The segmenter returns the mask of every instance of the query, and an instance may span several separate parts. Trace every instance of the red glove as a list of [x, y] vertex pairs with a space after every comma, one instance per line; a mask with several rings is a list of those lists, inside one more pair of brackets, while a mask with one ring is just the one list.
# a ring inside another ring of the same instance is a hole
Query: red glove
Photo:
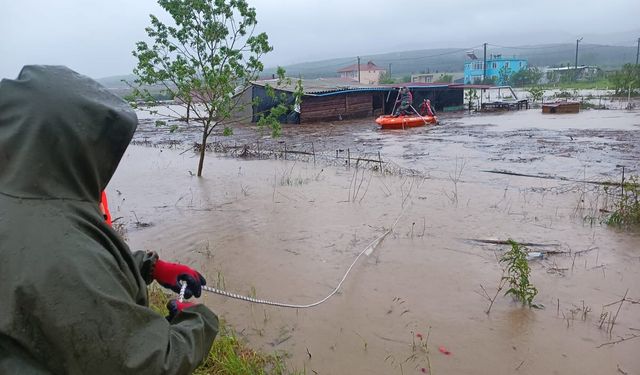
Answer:
[[181, 280], [185, 281], [187, 284], [184, 297], [187, 299], [193, 296], [197, 298], [201, 296], [201, 286], [206, 285], [206, 281], [200, 273], [187, 266], [175, 263], [165, 262], [158, 259], [155, 264], [153, 272], [153, 278], [163, 286], [172, 290], [177, 293], [180, 293], [181, 289]]
[[176, 315], [184, 309], [196, 305], [195, 303], [183, 302], [181, 302], [177, 300], [170, 300], [167, 304], [167, 308], [169, 312], [169, 315], [167, 316], [167, 320], [171, 321]]

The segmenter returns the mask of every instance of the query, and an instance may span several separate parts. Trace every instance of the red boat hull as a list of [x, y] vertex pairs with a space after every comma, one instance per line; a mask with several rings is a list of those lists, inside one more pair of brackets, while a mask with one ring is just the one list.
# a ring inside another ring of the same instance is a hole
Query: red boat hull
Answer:
[[398, 116], [384, 115], [379, 117], [374, 121], [384, 129], [403, 129], [411, 127], [418, 127], [428, 125], [433, 125], [437, 123], [437, 116]]

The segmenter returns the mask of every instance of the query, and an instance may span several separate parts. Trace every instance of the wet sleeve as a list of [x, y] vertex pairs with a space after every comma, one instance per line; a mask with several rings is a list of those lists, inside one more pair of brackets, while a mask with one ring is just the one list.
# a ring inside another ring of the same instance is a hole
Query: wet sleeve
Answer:
[[141, 275], [143, 279], [148, 286], [153, 280], [153, 270], [155, 266], [158, 256], [156, 252], [136, 251], [132, 253], [134, 260]]
[[54, 353], [49, 353], [64, 364], [64, 374], [150, 374], [190, 374], [207, 356], [218, 330], [218, 317], [204, 305], [199, 305], [183, 310], [171, 323], [147, 307], [136, 304], [133, 296], [138, 292], [138, 285], [130, 280], [126, 273], [119, 269], [114, 260], [96, 256], [77, 259], [55, 277], [55, 283], [46, 283], [47, 290], [37, 294], [39, 328], [55, 348]]

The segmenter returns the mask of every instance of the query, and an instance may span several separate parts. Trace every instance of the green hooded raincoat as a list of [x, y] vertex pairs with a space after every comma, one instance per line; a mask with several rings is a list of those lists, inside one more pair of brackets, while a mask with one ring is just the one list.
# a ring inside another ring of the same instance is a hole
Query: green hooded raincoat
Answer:
[[192, 372], [206, 356], [218, 330], [218, 318], [202, 304], [187, 308], [170, 322], [148, 308], [147, 284], [151, 283], [151, 271], [157, 256], [142, 252], [132, 253], [124, 242], [104, 221], [98, 207], [99, 195], [111, 178], [136, 128], [137, 117], [127, 104], [92, 80], [63, 67], [26, 66], [16, 80], [1, 80], [0, 85], [0, 374], [187, 374]]

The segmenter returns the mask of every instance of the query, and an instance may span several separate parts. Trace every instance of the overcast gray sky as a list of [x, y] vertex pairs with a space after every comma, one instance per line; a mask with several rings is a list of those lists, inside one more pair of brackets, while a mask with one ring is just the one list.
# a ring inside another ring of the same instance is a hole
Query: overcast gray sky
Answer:
[[[525, 44], [553, 42], [574, 42], [577, 36], [585, 36], [583, 43], [598, 43], [606, 40], [625, 45], [634, 45], [637, 36], [628, 31], [640, 32], [640, 0], [561, 0], [540, 0], [521, 2], [510, 2], [502, 0], [450, 0], [430, 1], [408, 0], [404, 1], [382, 0], [248, 0], [257, 10], [260, 31], [267, 31], [275, 50], [264, 59], [267, 66], [339, 57], [414, 49], [449, 47], [467, 48], [486, 42], [494, 43]], [[117, 0], [95, 1], [67, 0], [0, 0], [0, 77], [15, 77], [24, 64], [64, 64], [82, 73], [97, 78], [131, 73], [134, 63], [131, 52], [136, 41], [145, 39], [144, 29], [149, 23], [149, 14], [163, 15], [162, 11], [154, 0]]]

